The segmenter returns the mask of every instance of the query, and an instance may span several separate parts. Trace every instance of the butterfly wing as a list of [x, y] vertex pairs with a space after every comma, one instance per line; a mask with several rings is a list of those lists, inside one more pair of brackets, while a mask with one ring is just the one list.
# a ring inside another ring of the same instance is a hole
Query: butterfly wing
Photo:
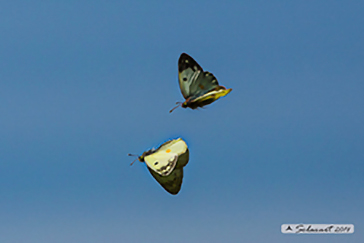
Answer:
[[162, 145], [161, 145], [159, 149], [162, 151], [166, 151], [170, 150], [178, 155], [178, 159], [176, 163], [176, 167], [174, 168], [182, 168], [187, 165], [187, 164], [189, 160], [189, 151], [187, 145], [184, 140], [183, 141], [180, 137], [179, 139], [169, 141], [166, 143]]
[[212, 73], [208, 72], [204, 72], [200, 65], [190, 56], [186, 53], [182, 53], [179, 59], [178, 65], [179, 73], [179, 83], [181, 91], [185, 99], [189, 98], [194, 99], [207, 93], [210, 91], [215, 89], [219, 87], [218, 81]]
[[213, 90], [209, 91], [208, 92], [197, 97], [189, 100], [187, 104], [189, 104], [187, 106], [193, 109], [195, 109], [199, 107], [202, 107], [206, 105], [210, 104], [220, 98], [225, 96], [233, 90], [231, 89], [226, 89], [226, 88], [222, 86], [219, 86]]
[[189, 98], [192, 94], [191, 92], [191, 88], [192, 84], [196, 81], [201, 73], [203, 73], [203, 70], [199, 64], [191, 57], [187, 54], [186, 53], [182, 53], [179, 59], [178, 64], [178, 70], [179, 74], [178, 76], [179, 80], [179, 84], [181, 92], [185, 99]]
[[183, 177], [183, 168], [176, 168], [167, 176], [162, 176], [154, 171], [148, 167], [149, 170], [152, 175], [155, 179], [165, 190], [174, 195], [175, 195], [180, 191], [182, 183]]
[[187, 144], [180, 138], [172, 140], [166, 142], [156, 149], [155, 152], [145, 157], [144, 159], [148, 167], [157, 173], [162, 176], [168, 176], [172, 172], [176, 165], [180, 155], [185, 154], [188, 149]]
[[204, 72], [200, 74], [195, 82], [193, 82], [190, 88], [191, 92], [191, 99], [193, 99], [204, 95], [211, 91], [219, 88], [220, 87], [217, 80], [213, 74], [209, 72]]
[[164, 143], [155, 151], [159, 152], [163, 152], [170, 153], [170, 152], [175, 153], [179, 155], [185, 153], [188, 148], [186, 143], [183, 139], [179, 138], [177, 139], [171, 140]]
[[178, 158], [178, 154], [174, 153], [167, 153], [164, 151], [157, 152], [159, 151], [156, 152], [148, 156], [146, 156], [144, 160], [148, 167], [149, 168], [153, 170], [155, 172], [162, 176], [167, 176], [172, 172], [176, 165]]

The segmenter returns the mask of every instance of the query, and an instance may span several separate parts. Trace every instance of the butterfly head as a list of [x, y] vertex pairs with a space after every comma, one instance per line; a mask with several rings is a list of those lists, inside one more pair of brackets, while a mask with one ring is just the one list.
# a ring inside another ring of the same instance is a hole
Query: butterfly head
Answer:
[[138, 155], [138, 159], [140, 162], [144, 162], [145, 157], [149, 155], [155, 151], [153, 150], [150, 150], [143, 152], [143, 154], [139, 156]]
[[129, 165], [133, 165], [133, 163], [137, 160], [141, 161], [139, 162], [144, 162], [145, 157], [153, 153], [154, 153], [155, 149], [153, 149], [143, 152], [143, 154], [139, 156], [134, 154], [128, 154], [128, 156], [138, 157]]
[[137, 159], [141, 162], [144, 162], [145, 155], [143, 154], [139, 156], [138, 157]]
[[182, 103], [181, 106], [183, 108], [187, 108], [189, 106], [189, 102], [187, 101], [186, 101]]
[[185, 108], [190, 107], [190, 103], [191, 103], [188, 98], [186, 101], [182, 102], [176, 102], [177, 106], [175, 107], [169, 111], [170, 113], [176, 109], [176, 108], [180, 107]]

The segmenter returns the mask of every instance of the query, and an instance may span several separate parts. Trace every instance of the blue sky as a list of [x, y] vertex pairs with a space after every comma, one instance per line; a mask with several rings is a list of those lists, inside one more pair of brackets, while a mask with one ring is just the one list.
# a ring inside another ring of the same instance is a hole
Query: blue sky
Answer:
[[[120, 1], [60, 1], [2, 2], [0, 10], [0, 141], [0, 242], [13, 242], [234, 242], [360, 242], [364, 240], [363, 228], [364, 182], [363, 170], [364, 118], [363, 106], [364, 98], [364, 3], [360, 1], [315, 1]], [[169, 139], [183, 137], [190, 147], [190, 162], [185, 168], [184, 182], [178, 196], [170, 196], [153, 179], [143, 164], [129, 165], [132, 160], [126, 153], [140, 153]], [[221, 84], [234, 90], [227, 96], [201, 110], [178, 109], [168, 114], [176, 101], [183, 101], [177, 79], [177, 59], [182, 52], [189, 53], [204, 69], [213, 73]], [[282, 235], [279, 226], [284, 223], [337, 223], [354, 224], [357, 231], [352, 235]]]

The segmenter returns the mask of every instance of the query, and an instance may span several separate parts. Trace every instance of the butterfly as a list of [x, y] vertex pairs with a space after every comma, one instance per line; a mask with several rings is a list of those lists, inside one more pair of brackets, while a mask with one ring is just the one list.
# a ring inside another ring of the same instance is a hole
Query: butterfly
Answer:
[[181, 92], [183, 96], [186, 100], [183, 102], [177, 102], [178, 106], [177, 106], [170, 110], [170, 112], [179, 107], [195, 109], [210, 104], [220, 98], [225, 96], [233, 90], [231, 88], [227, 89], [224, 87], [219, 85], [217, 80], [213, 74], [209, 72], [203, 70], [201, 67], [192, 57], [185, 53], [182, 53], [179, 59], [178, 64], [178, 72], [179, 84]]
[[[175, 195], [179, 192], [182, 184], [183, 176], [183, 167], [186, 166], [189, 160], [189, 151], [186, 142], [181, 138], [170, 140], [161, 145], [156, 149], [151, 149], [142, 153], [136, 160], [138, 160], [141, 162], [145, 162], [149, 171], [158, 183], [168, 192]], [[130, 156], [134, 156], [136, 155], [128, 154]], [[134, 160], [131, 165], [136, 161]]]

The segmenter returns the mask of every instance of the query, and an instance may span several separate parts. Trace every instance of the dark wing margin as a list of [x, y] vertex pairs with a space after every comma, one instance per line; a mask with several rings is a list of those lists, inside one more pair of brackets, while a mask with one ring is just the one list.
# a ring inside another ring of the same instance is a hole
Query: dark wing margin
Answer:
[[187, 69], [190, 68], [195, 71], [199, 70], [202, 71], [204, 70], [201, 67], [192, 57], [185, 53], [182, 53], [179, 59], [178, 64], [178, 70], [180, 74], [182, 71]]

